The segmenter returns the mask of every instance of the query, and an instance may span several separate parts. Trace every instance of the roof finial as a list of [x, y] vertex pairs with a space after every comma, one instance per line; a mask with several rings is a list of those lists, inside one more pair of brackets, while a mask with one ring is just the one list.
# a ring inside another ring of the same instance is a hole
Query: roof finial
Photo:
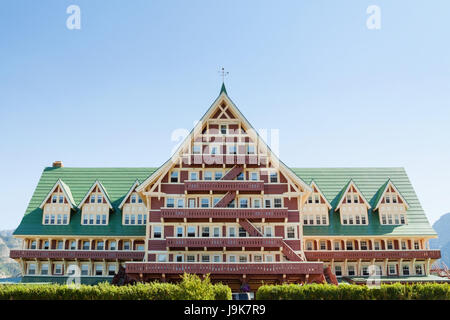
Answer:
[[225, 77], [230, 73], [227, 70], [226, 72], [223, 66], [219, 72], [221, 74], [222, 80], [222, 85], [220, 93], [224, 92], [226, 95], [227, 93], [224, 82]]

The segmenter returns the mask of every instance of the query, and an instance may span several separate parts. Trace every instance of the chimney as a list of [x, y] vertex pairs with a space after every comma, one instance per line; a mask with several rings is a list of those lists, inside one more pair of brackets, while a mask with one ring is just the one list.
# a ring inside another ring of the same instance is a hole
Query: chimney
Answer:
[[63, 165], [62, 161], [54, 161], [52, 165], [53, 168], [58, 168], [63, 167]]

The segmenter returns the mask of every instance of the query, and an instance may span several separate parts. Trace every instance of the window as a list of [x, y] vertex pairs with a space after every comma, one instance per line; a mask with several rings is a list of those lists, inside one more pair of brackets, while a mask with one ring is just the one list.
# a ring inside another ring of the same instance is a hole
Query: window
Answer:
[[209, 198], [201, 198], [201, 207], [204, 208], [208, 208], [209, 206]]
[[327, 250], [327, 248], [326, 241], [322, 240], [320, 242], [320, 250]]
[[270, 175], [270, 182], [273, 183], [277, 183], [278, 181], [278, 176], [277, 172], [271, 172]]
[[44, 244], [43, 249], [47, 249], [45, 250], [50, 249], [49, 241], [45, 241]]
[[245, 229], [241, 227], [239, 227], [239, 237], [246, 237], [247, 235], [247, 233]]
[[261, 200], [259, 199], [254, 199], [253, 202], [253, 207], [256, 208], [261, 208]]
[[238, 153], [236, 151], [236, 146], [234, 145], [230, 145], [232, 146], [228, 146], [228, 154], [234, 154]]
[[262, 255], [254, 255], [253, 260], [255, 262], [262, 262]]
[[174, 208], [174, 198], [166, 198], [166, 207], [169, 208]]
[[195, 181], [198, 180], [198, 172], [190, 172], [190, 179], [191, 181]]
[[136, 249], [138, 251], [144, 251], [145, 247], [143, 244], [137, 244]]
[[221, 261], [221, 256], [219, 255], [214, 255], [213, 258], [213, 262], [215, 262], [216, 263]]
[[116, 267], [115, 265], [111, 265], [111, 263], [108, 267], [108, 275], [110, 276], [114, 276], [116, 273]]
[[367, 250], [367, 242], [365, 241], [361, 241], [360, 244], [361, 248], [360, 246], [360, 250]]
[[69, 215], [65, 214], [63, 216], [63, 224], [68, 224], [68, 216]]
[[307, 251], [308, 250], [313, 250], [313, 243], [310, 241], [309, 240], [306, 244]]
[[240, 201], [240, 208], [248, 208], [248, 199], [246, 198], [241, 198]]
[[365, 276], [369, 276], [369, 273], [368, 266], [362, 266], [362, 275]]
[[209, 237], [210, 235], [210, 231], [209, 227], [205, 226], [207, 227], [202, 227], [202, 237]]
[[96, 265], [95, 268], [95, 275], [98, 276], [102, 276], [103, 274], [103, 266], [101, 265]]
[[49, 273], [49, 265], [47, 264], [42, 264], [41, 267], [41, 275], [48, 275]]
[[116, 241], [111, 241], [109, 244], [109, 249], [112, 250], [116, 250]]
[[214, 227], [213, 230], [213, 236], [216, 237], [220, 237], [220, 227]]
[[31, 242], [30, 249], [36, 249], [37, 245], [37, 244], [36, 240], [34, 240]]
[[190, 237], [195, 237], [196, 232], [196, 228], [193, 226], [188, 226], [187, 229], [187, 236]]
[[354, 276], [356, 274], [355, 270], [355, 266], [353, 265], [348, 265], [348, 275], [350, 276]]
[[176, 255], [175, 258], [175, 262], [183, 262], [184, 260], [184, 256], [182, 255]]
[[254, 181], [258, 181], [258, 173], [256, 172], [250, 172], [250, 180]]
[[273, 255], [266, 255], [265, 257], [265, 261], [268, 262], [273, 262], [274, 258], [273, 260]]
[[100, 224], [101, 215], [96, 215], [96, 224]]
[[64, 203], [64, 198], [61, 194], [59, 197], [59, 202], [60, 204]]
[[129, 250], [131, 249], [131, 245], [130, 241], [124, 241], [123, 244], [123, 250]]
[[415, 250], [419, 250], [420, 248], [419, 242], [418, 241], [414, 241], [414, 248]]
[[178, 183], [178, 171], [172, 171], [170, 177], [170, 182], [173, 183]]
[[61, 275], [62, 273], [62, 268], [63, 270], [62, 264], [55, 264], [54, 267], [54, 274], [57, 275]]
[[188, 207], [191, 208], [195, 208], [196, 204], [196, 200], [192, 198], [190, 199], [188, 199]]
[[280, 198], [275, 198], [274, 201], [274, 207], [277, 208], [281, 208], [282, 206], [282, 199]]
[[295, 227], [291, 226], [288, 226], [287, 229], [287, 238], [290, 239], [295, 238]]
[[53, 195], [52, 198], [52, 203], [57, 203], [57, 195]]
[[406, 242], [404, 240], [403, 242], [402, 240], [401, 245], [402, 250], [406, 250], [407, 248]]
[[194, 145], [193, 148], [193, 154], [200, 154], [201, 152], [201, 146], [199, 145]]
[[374, 245], [374, 249], [376, 250], [380, 250], [380, 242], [379, 241], [375, 241]]
[[102, 241], [97, 241], [97, 250], [104, 250], [104, 242]]
[[228, 257], [228, 261], [234, 263], [236, 262], [236, 256], [234, 255], [229, 255]]
[[49, 224], [49, 216], [50, 215], [46, 214], [44, 216], [44, 224]]
[[334, 250], [340, 250], [340, 242], [339, 241], [335, 241], [334, 244]]
[[183, 198], [179, 198], [178, 200], [177, 198], [177, 207], [180, 208], [184, 208], [184, 200]]
[[335, 268], [335, 272], [334, 272], [337, 277], [342, 276], [342, 270], [341, 266], [336, 265]]
[[317, 193], [314, 197], [314, 200], [315, 204], [319, 204], [320, 202], [320, 198], [318, 194]]
[[184, 228], [181, 226], [177, 226], [176, 229], [176, 237], [183, 237], [184, 235]]
[[346, 250], [353, 250], [353, 241], [346, 241]]
[[135, 202], [136, 204], [137, 197], [134, 193], [132, 196], [131, 194], [131, 198], [130, 202], [134, 204]]
[[255, 146], [253, 145], [248, 145], [247, 148], [247, 154], [255, 154]]
[[415, 271], [416, 275], [423, 275], [423, 269], [422, 265], [416, 265], [415, 267]]
[[388, 274], [391, 275], [395, 275], [397, 273], [396, 269], [396, 265], [392, 265], [392, 264], [388, 266]]
[[81, 275], [85, 276], [89, 275], [89, 265], [85, 264], [84, 264], [82, 265], [81, 266]]
[[350, 194], [348, 194], [347, 197], [347, 202], [349, 205], [352, 201], [351, 202], [352, 198]]
[[238, 180], [242, 180], [240, 181], [244, 180], [244, 173], [242, 172], [240, 173], [239, 173], [236, 179]]
[[91, 195], [90, 199], [90, 203], [95, 203], [95, 199], [96, 199], [95, 195]]
[[267, 226], [264, 228], [265, 236], [268, 237], [272, 237], [273, 235], [273, 228], [271, 226]]
[[205, 171], [204, 174], [204, 180], [212, 180], [212, 172], [210, 171]]
[[55, 224], [55, 216], [56, 215], [52, 214], [50, 216], [50, 224]]
[[153, 238], [162, 238], [162, 227], [160, 226], [154, 226], [153, 231]]
[[228, 236], [231, 237], [236, 237], [236, 231], [235, 227], [229, 227], [228, 230]]
[[408, 265], [403, 265], [402, 271], [403, 269], [403, 275], [408, 275], [410, 274], [409, 267]]
[[240, 255], [239, 258], [239, 262], [242, 263], [246, 263], [248, 258], [247, 257], [246, 255]]
[[89, 250], [90, 248], [90, 241], [83, 241], [83, 250]]
[[271, 208], [272, 204], [271, 206], [271, 199], [266, 199], [264, 200], [265, 206], [265, 208]]
[[222, 177], [222, 172], [220, 171], [215, 171], [215, 180], [220, 180]]
[[28, 264], [28, 274], [31, 275], [37, 274], [36, 273], [36, 265], [37, 264], [32, 263]]
[[386, 195], [385, 197], [385, 201], [388, 205], [390, 202], [390, 196]]
[[57, 249], [59, 250], [63, 250], [63, 241], [62, 240], [58, 240], [57, 243]]
[[216, 146], [211, 146], [211, 151], [209, 152], [213, 155], [217, 154], [217, 150], [218, 150]]
[[221, 198], [219, 197], [214, 197], [213, 200], [213, 206], [215, 207], [219, 202]]
[[227, 134], [227, 125], [221, 125], [220, 128], [221, 134]]
[[188, 263], [189, 262], [195, 262], [196, 260], [195, 255], [187, 255], [186, 259]]
[[387, 243], [387, 249], [389, 250], [393, 250], [393, 241], [392, 240], [388, 240]]
[[210, 261], [210, 256], [208, 255], [202, 255], [201, 258], [201, 262], [209, 263]]
[[57, 216], [57, 223], [58, 225], [62, 224], [62, 217], [59, 213]]
[[103, 202], [103, 198], [102, 195], [98, 195], [97, 198], [97, 203], [102, 203]]

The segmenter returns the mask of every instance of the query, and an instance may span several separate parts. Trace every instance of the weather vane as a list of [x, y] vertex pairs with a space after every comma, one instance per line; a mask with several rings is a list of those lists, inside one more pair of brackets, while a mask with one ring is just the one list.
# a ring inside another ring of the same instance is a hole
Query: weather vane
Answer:
[[219, 72], [221, 75], [223, 83], [225, 78], [229, 73], [227, 70], [226, 72], [223, 66]]

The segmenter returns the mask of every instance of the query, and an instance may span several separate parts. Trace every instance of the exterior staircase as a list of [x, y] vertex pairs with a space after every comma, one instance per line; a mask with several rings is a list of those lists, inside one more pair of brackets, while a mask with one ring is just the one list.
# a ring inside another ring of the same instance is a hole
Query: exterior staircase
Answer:
[[338, 282], [335, 274], [332, 272], [330, 267], [328, 267], [324, 269], [324, 276], [327, 283], [331, 284], [338, 285]]
[[236, 178], [243, 170], [243, 166], [241, 165], [236, 165], [228, 171], [222, 178], [221, 180], [232, 180]]
[[214, 207], [219, 208], [223, 208], [227, 207], [229, 203], [235, 199], [236, 195], [236, 191], [229, 191], [224, 195]]
[[[282, 253], [286, 256], [288, 260], [293, 261], [306, 261], [306, 257], [302, 254], [300, 255], [295, 252], [285, 241], [282, 241]], [[250, 236], [257, 237], [263, 236], [263, 234], [247, 219], [239, 219], [239, 224], [248, 232]]]

